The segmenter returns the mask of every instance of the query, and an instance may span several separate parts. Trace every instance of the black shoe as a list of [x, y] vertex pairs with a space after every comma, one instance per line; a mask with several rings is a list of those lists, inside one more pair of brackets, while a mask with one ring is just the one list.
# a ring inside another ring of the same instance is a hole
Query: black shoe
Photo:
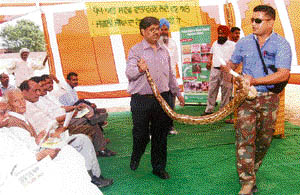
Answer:
[[98, 177], [94, 176], [90, 177], [92, 178], [91, 182], [94, 184], [99, 188], [101, 188], [109, 186], [113, 184], [113, 179], [107, 179], [102, 176]]
[[257, 193], [258, 191], [257, 185], [254, 185], [253, 189], [252, 187], [252, 193]]
[[109, 157], [117, 155], [116, 154], [116, 152], [114, 152], [106, 148], [104, 150], [100, 151], [99, 151], [96, 153], [97, 157]]
[[169, 179], [170, 177], [168, 173], [164, 170], [157, 170], [159, 171], [153, 170], [152, 173], [157, 176], [161, 178], [162, 179]]
[[134, 171], [138, 168], [139, 164], [139, 161], [135, 160], [131, 160], [130, 165], [130, 169]]
[[213, 114], [213, 112], [205, 112], [200, 115], [203, 116]]

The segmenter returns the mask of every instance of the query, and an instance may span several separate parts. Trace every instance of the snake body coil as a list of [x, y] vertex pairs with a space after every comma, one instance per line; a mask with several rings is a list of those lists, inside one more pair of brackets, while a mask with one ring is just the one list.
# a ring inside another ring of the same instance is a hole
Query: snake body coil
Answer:
[[231, 100], [228, 104], [218, 111], [212, 114], [204, 116], [193, 116], [181, 114], [179, 114], [172, 110], [172, 109], [160, 94], [160, 93], [148, 70], [146, 70], [146, 74], [147, 80], [152, 90], [154, 95], [164, 111], [170, 118], [177, 121], [181, 123], [190, 124], [208, 124], [213, 123], [220, 120], [224, 118], [230, 114], [248, 97], [249, 91], [251, 91], [251, 89], [250, 88], [242, 77], [237, 77], [238, 87], [237, 95]]

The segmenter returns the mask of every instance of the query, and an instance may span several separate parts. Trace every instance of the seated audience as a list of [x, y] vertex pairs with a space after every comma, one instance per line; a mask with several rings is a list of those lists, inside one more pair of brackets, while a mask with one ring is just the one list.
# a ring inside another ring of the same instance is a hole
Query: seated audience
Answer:
[[0, 146], [1, 150], [0, 155], [1, 162], [0, 171], [0, 194], [4, 194], [11, 195], [15, 194], [30, 195], [51, 195], [55, 194], [74, 195], [102, 195], [101, 191], [89, 181], [91, 180], [85, 168], [85, 162], [82, 156], [73, 148], [69, 146], [66, 146], [61, 149], [46, 149], [40, 151], [35, 139], [25, 130], [19, 127], [6, 127], [8, 122], [7, 103], [0, 103]]
[[[47, 136], [48, 132], [43, 131], [37, 132], [31, 124], [24, 115], [26, 111], [26, 103], [21, 91], [18, 89], [8, 90], [5, 97], [6, 97], [8, 104], [9, 114], [7, 127], [19, 127], [26, 131], [35, 140], [36, 144], [40, 144], [41, 140]], [[108, 186], [112, 184], [112, 179], [106, 179], [101, 176], [101, 172], [96, 156], [95, 151], [91, 142], [86, 135], [78, 134], [71, 137], [70, 145], [74, 147], [85, 159], [85, 164], [88, 171], [92, 178], [92, 183], [96, 184], [99, 188], [103, 187]], [[67, 128], [60, 127], [54, 131], [56, 132], [50, 134], [50, 136], [54, 136], [59, 137], [60, 133], [61, 133]], [[43, 120], [42, 115], [39, 120]]]
[[[44, 86], [38, 77], [32, 77], [29, 81], [25, 81], [20, 85], [20, 89], [21, 89], [25, 99], [27, 100], [27, 112], [25, 113], [37, 131], [44, 129], [46, 125], [40, 121], [40, 115], [44, 115], [44, 117], [51, 121], [55, 120], [60, 123], [64, 121], [66, 113], [70, 107], [64, 109], [50, 101], [50, 103], [46, 98], [42, 98], [40, 102], [39, 99], [47, 94], [47, 90], [44, 90]], [[86, 118], [82, 117], [83, 118], [73, 118], [70, 123], [68, 127], [71, 134], [83, 133], [91, 136], [97, 155], [108, 156], [112, 156], [117, 153], [111, 151], [106, 148], [106, 142], [104, 138], [103, 134], [98, 125], [92, 125], [87, 122]], [[80, 108], [77, 106], [72, 106], [74, 111], [75, 108]]]

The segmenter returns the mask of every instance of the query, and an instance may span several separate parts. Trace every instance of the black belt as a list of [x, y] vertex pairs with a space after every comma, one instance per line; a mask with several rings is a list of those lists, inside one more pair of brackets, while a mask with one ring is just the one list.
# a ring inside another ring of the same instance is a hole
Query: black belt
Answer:
[[144, 97], [153, 98], [155, 98], [154, 94], [147, 94], [143, 95], [137, 94]]
[[[144, 94], [142, 95], [137, 93], [132, 95], [134, 97], [140, 96], [150, 98], [155, 98], [154, 94]], [[170, 92], [169, 91], [161, 93], [162, 97], [164, 95], [166, 95]]]
[[216, 69], [220, 70], [220, 67], [213, 67]]

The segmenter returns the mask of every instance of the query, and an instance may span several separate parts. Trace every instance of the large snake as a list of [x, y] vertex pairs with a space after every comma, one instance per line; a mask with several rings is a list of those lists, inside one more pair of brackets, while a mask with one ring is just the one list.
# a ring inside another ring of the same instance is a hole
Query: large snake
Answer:
[[228, 104], [218, 111], [212, 114], [203, 116], [193, 116], [181, 114], [179, 114], [172, 110], [172, 109], [160, 94], [160, 93], [157, 86], [153, 80], [148, 69], [144, 72], [146, 73], [147, 80], [152, 90], [154, 95], [164, 111], [170, 118], [177, 121], [181, 123], [190, 124], [208, 124], [213, 123], [220, 120], [224, 118], [230, 114], [237, 108], [240, 107], [238, 106], [246, 100], [244, 99], [251, 99], [255, 98], [255, 95], [256, 91], [254, 87], [250, 87], [246, 80], [241, 76], [234, 75], [238, 84], [238, 87], [237, 92], [235, 96]]

